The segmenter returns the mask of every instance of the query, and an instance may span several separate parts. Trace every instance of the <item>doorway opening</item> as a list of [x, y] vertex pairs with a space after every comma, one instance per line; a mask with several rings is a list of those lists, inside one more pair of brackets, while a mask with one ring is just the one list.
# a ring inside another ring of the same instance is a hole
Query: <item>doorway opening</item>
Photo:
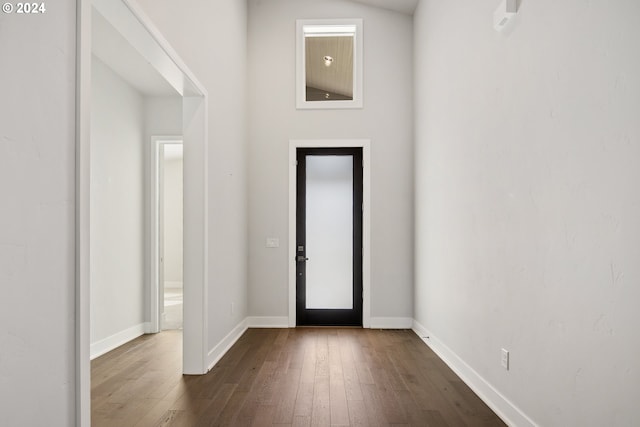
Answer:
[[153, 253], [154, 261], [151, 265], [154, 269], [151, 300], [152, 302], [151, 315], [154, 320], [155, 331], [183, 329], [183, 233], [183, 197], [184, 192], [183, 181], [183, 146], [181, 138], [171, 137], [153, 137], [152, 141], [154, 154], [152, 178], [153, 186], [152, 197], [153, 217]]
[[[76, 201], [76, 374], [76, 416], [78, 425], [90, 425], [91, 358], [96, 342], [92, 342], [92, 319], [97, 313], [92, 307], [92, 300], [99, 300], [99, 295], [93, 288], [91, 258], [92, 246], [111, 240], [110, 234], [103, 240], [92, 233], [91, 204], [95, 188], [91, 177], [95, 166], [92, 161], [101, 157], [91, 155], [95, 142], [92, 137], [92, 114], [97, 113], [92, 104], [94, 53], [100, 52], [101, 61], [138, 91], [149, 97], [168, 95], [164, 88], [181, 99], [179, 115], [180, 127], [185, 149], [184, 164], [184, 254], [183, 261], [184, 287], [187, 291], [184, 296], [182, 371], [186, 374], [202, 374], [208, 372], [208, 308], [207, 302], [208, 214], [207, 188], [208, 182], [208, 129], [207, 92], [158, 31], [136, 5], [127, 0], [94, 0], [77, 2], [78, 24], [77, 52]], [[114, 333], [102, 331], [108, 338], [97, 342], [105, 347], [114, 347], [135, 335], [148, 331], [148, 306], [139, 300], [148, 288], [148, 280], [143, 280], [146, 274], [140, 273], [136, 285], [141, 283], [145, 286], [131, 299], [115, 294], [119, 302], [133, 306], [136, 311], [133, 321], [114, 314], [115, 322], [103, 322], [122, 331]], [[110, 135], [112, 131], [126, 132], [142, 144], [145, 139], [143, 108], [135, 108], [136, 127], [104, 126], [101, 130], [106, 141], [114, 140]], [[140, 192], [146, 185], [141, 182], [136, 186], [125, 187], [120, 193]], [[149, 245], [146, 238], [137, 254], [149, 254]], [[136, 182], [149, 179], [142, 170], [136, 176]], [[105, 105], [110, 105], [112, 91], [106, 90]], [[135, 232], [135, 236], [147, 235], [147, 229]], [[140, 159], [144, 149], [135, 152], [135, 159]], [[138, 96], [133, 96], [139, 106], [143, 103]], [[147, 214], [136, 214], [136, 218], [148, 218]], [[97, 35], [105, 29], [105, 38]], [[147, 271], [146, 259], [142, 268]], [[105, 188], [110, 186], [107, 178]]]

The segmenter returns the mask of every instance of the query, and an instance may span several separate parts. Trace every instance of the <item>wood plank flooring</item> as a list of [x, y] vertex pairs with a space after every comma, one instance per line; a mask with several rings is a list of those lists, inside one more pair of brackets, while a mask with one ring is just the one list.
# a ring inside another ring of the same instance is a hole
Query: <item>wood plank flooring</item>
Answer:
[[282, 426], [501, 426], [505, 425], [412, 331], [320, 328], [293, 329], [249, 329], [206, 376], [181, 376], [181, 331], [166, 331], [160, 334], [143, 336], [97, 359], [92, 362], [92, 426], [137, 426]]

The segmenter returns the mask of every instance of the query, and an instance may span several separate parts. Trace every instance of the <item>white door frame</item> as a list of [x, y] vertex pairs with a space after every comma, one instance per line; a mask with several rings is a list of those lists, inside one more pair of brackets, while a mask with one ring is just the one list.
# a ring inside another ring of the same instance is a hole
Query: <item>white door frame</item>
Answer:
[[362, 320], [364, 329], [370, 327], [370, 243], [370, 139], [317, 139], [313, 140], [290, 140], [289, 145], [289, 222], [288, 262], [289, 310], [289, 327], [296, 327], [296, 264], [295, 260], [296, 250], [296, 200], [297, 148], [315, 148], [358, 147], [362, 148], [363, 172], [363, 216], [362, 220], [363, 234], [363, 258], [362, 262], [363, 284], [363, 305]]
[[148, 299], [149, 303], [150, 321], [150, 328], [149, 332], [154, 333], [160, 332], [162, 327], [163, 285], [162, 280], [161, 267], [162, 233], [160, 229], [163, 223], [160, 203], [162, 199], [163, 181], [161, 178], [162, 169], [161, 162], [162, 160], [161, 153], [165, 145], [174, 144], [183, 145], [182, 136], [152, 136], [149, 148], [150, 166], [151, 164], [149, 180], [150, 184], [148, 188], [150, 212], [149, 230], [151, 253], [149, 260], [149, 274], [150, 282]]
[[207, 372], [208, 336], [207, 292], [208, 272], [206, 262], [208, 255], [208, 156], [207, 152], [208, 128], [207, 92], [139, 7], [130, 0], [77, 0], [76, 142], [76, 276], [76, 315], [75, 319], [76, 331], [76, 426], [89, 426], [91, 417], [90, 400], [91, 379], [90, 358], [90, 171], [91, 61], [92, 8], [96, 8], [107, 20], [174, 88], [183, 98], [183, 109], [182, 113], [184, 153], [184, 305], [188, 314], [184, 316], [183, 340], [183, 373], [188, 374], [202, 374]]

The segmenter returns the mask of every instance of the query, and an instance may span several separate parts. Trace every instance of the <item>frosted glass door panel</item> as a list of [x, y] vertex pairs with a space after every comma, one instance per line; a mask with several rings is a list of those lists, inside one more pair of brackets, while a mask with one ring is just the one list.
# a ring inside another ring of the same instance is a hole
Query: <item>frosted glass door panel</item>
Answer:
[[314, 155], [306, 157], [306, 258], [306, 309], [353, 309], [353, 156], [324, 156]]

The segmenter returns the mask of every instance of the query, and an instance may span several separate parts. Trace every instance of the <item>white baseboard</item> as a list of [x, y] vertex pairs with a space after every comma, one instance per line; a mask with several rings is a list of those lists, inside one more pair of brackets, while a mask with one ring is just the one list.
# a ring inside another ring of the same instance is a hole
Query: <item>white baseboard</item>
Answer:
[[417, 321], [414, 320], [412, 329], [463, 381], [509, 426], [528, 427], [536, 427], [536, 424], [525, 414], [505, 397], [454, 352]]
[[[413, 318], [397, 317], [372, 317], [370, 320], [370, 328], [375, 329], [411, 329], [413, 325]], [[247, 317], [247, 327], [252, 328], [289, 328], [289, 318], [286, 316], [254, 316], [252, 317]]]
[[208, 352], [208, 372], [219, 361], [243, 334], [248, 328], [288, 328], [288, 317], [284, 316], [285, 317], [248, 317], [243, 320], [212, 349]]
[[247, 326], [251, 328], [289, 328], [289, 318], [286, 316], [270, 316], [268, 317], [247, 317]]
[[141, 323], [91, 344], [90, 347], [90, 359], [92, 360], [126, 343], [146, 333], [150, 328], [150, 323]]
[[247, 319], [244, 319], [234, 328], [212, 349], [208, 353], [207, 361], [208, 361], [207, 373], [219, 361], [243, 334], [247, 329]]
[[370, 329], [411, 329], [413, 325], [413, 319], [404, 317], [370, 317]]

